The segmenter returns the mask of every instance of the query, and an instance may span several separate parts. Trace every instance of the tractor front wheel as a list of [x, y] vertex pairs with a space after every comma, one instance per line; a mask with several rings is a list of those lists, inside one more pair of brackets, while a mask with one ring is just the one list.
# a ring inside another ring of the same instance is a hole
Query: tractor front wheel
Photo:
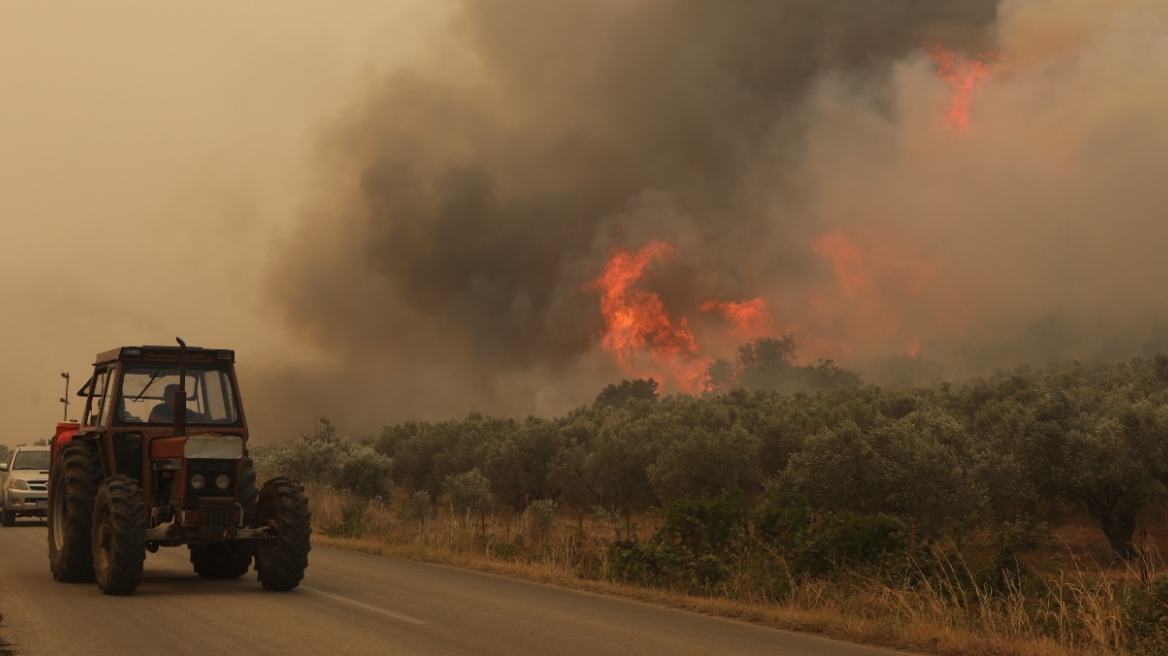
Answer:
[[94, 504], [101, 478], [101, 471], [96, 449], [91, 442], [73, 441], [62, 446], [51, 466], [48, 502], [48, 542], [50, 566], [55, 579], [62, 582], [90, 582], [94, 580], [92, 533]]
[[104, 481], [99, 490], [95, 505], [93, 523], [93, 560], [98, 586], [104, 593], [112, 595], [127, 595], [135, 591], [141, 580], [146, 550], [146, 508], [137, 482], [125, 476], [114, 476]]
[[272, 525], [276, 530], [276, 538], [256, 543], [256, 567], [259, 579], [265, 590], [286, 591], [298, 586], [308, 565], [308, 554], [310, 550], [311, 516], [308, 506], [308, 500], [302, 485], [286, 477], [279, 477], [267, 481], [259, 492], [256, 522], [258, 526]]

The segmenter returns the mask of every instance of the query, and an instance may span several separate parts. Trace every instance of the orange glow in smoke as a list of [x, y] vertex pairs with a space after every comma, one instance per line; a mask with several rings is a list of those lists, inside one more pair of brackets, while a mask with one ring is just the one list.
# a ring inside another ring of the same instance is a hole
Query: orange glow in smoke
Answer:
[[745, 302], [731, 302], [708, 301], [701, 306], [702, 312], [716, 312], [720, 314], [732, 323], [733, 327], [731, 334], [744, 340], [748, 340], [775, 334], [774, 322], [765, 299], [757, 298]]
[[[812, 365], [820, 358], [840, 359], [846, 365], [848, 361], [879, 354], [900, 353], [918, 358], [925, 340], [964, 331], [970, 313], [959, 291], [938, 278], [937, 267], [921, 255], [922, 249], [909, 238], [891, 233], [837, 228], [819, 236], [808, 246], [830, 266], [831, 278], [801, 289], [776, 290], [771, 296], [742, 301], [707, 301], [699, 305], [701, 312], [718, 315], [730, 323], [729, 334], [741, 341], [792, 334], [799, 348], [795, 362]], [[670, 313], [659, 295], [644, 288], [646, 275], [651, 267], [678, 257], [678, 249], [662, 241], [651, 241], [635, 251], [623, 248], [613, 249], [599, 277], [584, 287], [599, 294], [603, 322], [601, 345], [629, 377], [658, 379], [664, 388], [694, 393], [701, 390], [713, 358], [701, 346], [686, 317]], [[699, 334], [724, 348], [726, 341], [706, 331], [717, 329], [717, 323], [701, 322]], [[768, 300], [782, 304], [773, 312]]]
[[612, 354], [622, 369], [632, 374], [672, 378], [684, 390], [693, 392], [699, 389], [706, 369], [713, 360], [699, 354], [696, 340], [684, 316], [674, 322], [657, 294], [639, 289], [636, 285], [652, 262], [671, 259], [678, 254], [677, 250], [664, 242], [652, 241], [635, 252], [620, 248], [614, 250], [598, 279], [589, 284], [587, 288], [600, 291], [601, 312], [604, 318], [603, 348]]
[[[919, 325], [919, 317], [933, 314], [948, 301], [933, 298], [936, 267], [916, 254], [907, 244], [886, 235], [850, 232], [837, 228], [818, 237], [812, 244], [812, 251], [831, 265], [836, 285], [811, 294], [798, 314], [802, 319], [799, 326], [793, 331], [801, 349], [813, 357], [845, 357], [860, 353], [900, 351], [915, 357], [920, 351], [919, 331], [929, 328], [936, 322], [930, 318], [928, 326]], [[905, 316], [917, 318], [910, 322]]]
[[1001, 56], [991, 54], [982, 54], [972, 58], [950, 51], [939, 44], [930, 49], [930, 53], [937, 66], [937, 75], [951, 86], [952, 92], [948, 106], [945, 112], [945, 123], [950, 130], [960, 133], [968, 132], [971, 124], [970, 116], [972, 104], [983, 84], [1004, 68]]
[[817, 238], [813, 245], [813, 252], [830, 261], [844, 294], [851, 298], [869, 297], [892, 288], [911, 294], [917, 293], [934, 274], [934, 267], [929, 263], [899, 251], [894, 244], [870, 243], [861, 248], [856, 238], [839, 227]]

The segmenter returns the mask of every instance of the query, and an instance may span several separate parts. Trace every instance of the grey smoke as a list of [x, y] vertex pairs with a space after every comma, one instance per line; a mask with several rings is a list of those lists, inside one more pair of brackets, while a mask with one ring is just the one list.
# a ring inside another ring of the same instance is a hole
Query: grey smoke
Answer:
[[995, 1], [843, 0], [558, 0], [464, 1], [450, 29], [456, 48], [435, 54], [431, 65], [386, 74], [331, 132], [322, 155], [322, 184], [273, 273], [272, 297], [284, 321], [317, 355], [312, 365], [265, 368], [261, 414], [282, 427], [316, 414], [336, 414], [365, 429], [390, 420], [456, 415], [475, 410], [512, 413], [555, 412], [588, 400], [615, 372], [596, 352], [600, 320], [595, 295], [584, 289], [613, 246], [635, 247], [652, 237], [678, 244], [683, 257], [653, 271], [652, 286], [678, 314], [693, 314], [706, 298], [741, 299], [764, 293], [777, 282], [795, 285], [831, 274], [806, 245], [819, 226], [797, 210], [803, 190], [786, 175], [804, 156], [808, 95], [827, 74], [883, 116], [896, 112], [890, 89], [893, 63], [936, 41], [972, 51], [992, 43], [997, 9]]

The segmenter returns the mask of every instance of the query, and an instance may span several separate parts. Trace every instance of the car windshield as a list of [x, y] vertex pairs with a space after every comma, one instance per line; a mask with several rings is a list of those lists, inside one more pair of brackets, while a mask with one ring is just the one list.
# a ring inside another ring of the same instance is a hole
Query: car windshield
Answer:
[[[174, 423], [173, 405], [175, 394], [179, 388], [178, 365], [156, 366], [136, 366], [127, 370], [123, 377], [117, 417], [121, 423]], [[229, 425], [238, 422], [238, 413], [229, 371], [220, 369], [187, 367], [186, 376], [186, 420], [188, 424]]]
[[13, 466], [13, 470], [48, 470], [49, 466], [49, 451], [45, 450], [37, 450], [35, 451], [20, 451], [16, 454]]

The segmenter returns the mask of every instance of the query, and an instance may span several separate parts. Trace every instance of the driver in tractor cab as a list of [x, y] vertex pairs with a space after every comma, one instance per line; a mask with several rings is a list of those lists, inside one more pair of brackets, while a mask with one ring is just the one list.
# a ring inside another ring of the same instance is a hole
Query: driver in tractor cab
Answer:
[[[174, 415], [175, 399], [180, 389], [179, 384], [170, 384], [165, 387], [164, 391], [163, 402], [155, 406], [149, 415], [148, 422], [153, 423], [170, 423], [174, 422]], [[204, 416], [188, 408], [187, 413], [188, 421], [193, 420], [198, 421]]]

